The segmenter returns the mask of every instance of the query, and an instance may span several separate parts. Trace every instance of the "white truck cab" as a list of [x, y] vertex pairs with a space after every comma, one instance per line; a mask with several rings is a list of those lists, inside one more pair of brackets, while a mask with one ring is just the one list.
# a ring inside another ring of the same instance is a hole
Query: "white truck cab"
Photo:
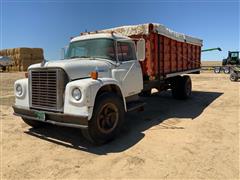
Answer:
[[[76, 37], [71, 40], [67, 51], [63, 60], [53, 61], [44, 61], [40, 64], [31, 65], [28, 69], [28, 78], [17, 80], [14, 86], [16, 99], [13, 107], [15, 115], [22, 117], [23, 121], [31, 126], [36, 127], [42, 126], [48, 123], [65, 126], [81, 128], [85, 137], [92, 142], [99, 144], [105, 143], [114, 137], [119, 130], [123, 121], [125, 112], [139, 108], [143, 105], [138, 99], [138, 94], [143, 90], [143, 83], [142, 72], [139, 60], [144, 60], [145, 43], [136, 43], [140, 46], [135, 48], [135, 43], [131, 38], [113, 33], [96, 33], [94, 34], [88, 34]], [[138, 56], [135, 49], [139, 49]]]

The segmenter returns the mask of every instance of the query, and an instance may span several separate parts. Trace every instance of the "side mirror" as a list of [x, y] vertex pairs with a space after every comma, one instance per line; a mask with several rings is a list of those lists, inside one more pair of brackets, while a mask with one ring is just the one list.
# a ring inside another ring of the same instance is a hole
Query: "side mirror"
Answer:
[[61, 48], [61, 59], [65, 59], [66, 51], [67, 53], [68, 46], [64, 46], [66, 47]]
[[140, 39], [137, 43], [137, 59], [140, 61], [144, 61], [145, 59], [145, 40], [144, 39]]
[[65, 57], [65, 48], [61, 48], [61, 59], [64, 59]]

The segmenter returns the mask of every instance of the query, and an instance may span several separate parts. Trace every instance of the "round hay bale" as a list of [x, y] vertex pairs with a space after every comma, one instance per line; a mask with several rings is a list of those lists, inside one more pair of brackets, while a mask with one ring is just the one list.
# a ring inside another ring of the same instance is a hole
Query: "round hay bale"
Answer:
[[15, 49], [15, 53], [22, 54], [32, 54], [32, 49], [30, 48], [23, 47], [21, 48], [17, 48]]

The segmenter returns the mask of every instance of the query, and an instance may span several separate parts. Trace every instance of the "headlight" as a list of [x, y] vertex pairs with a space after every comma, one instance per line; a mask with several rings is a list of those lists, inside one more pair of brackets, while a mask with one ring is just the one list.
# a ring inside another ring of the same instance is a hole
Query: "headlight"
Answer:
[[19, 84], [17, 84], [16, 87], [16, 94], [17, 96], [21, 96], [23, 92], [23, 89], [21, 85]]
[[82, 95], [81, 90], [78, 88], [74, 88], [72, 91], [72, 96], [75, 100], [79, 101], [81, 99]]

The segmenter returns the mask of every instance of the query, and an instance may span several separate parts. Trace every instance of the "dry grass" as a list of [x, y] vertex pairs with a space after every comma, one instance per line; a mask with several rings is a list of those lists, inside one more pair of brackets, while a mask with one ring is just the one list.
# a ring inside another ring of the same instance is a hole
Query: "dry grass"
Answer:
[[222, 65], [222, 61], [201, 61], [203, 67], [204, 66], [221, 66]]

